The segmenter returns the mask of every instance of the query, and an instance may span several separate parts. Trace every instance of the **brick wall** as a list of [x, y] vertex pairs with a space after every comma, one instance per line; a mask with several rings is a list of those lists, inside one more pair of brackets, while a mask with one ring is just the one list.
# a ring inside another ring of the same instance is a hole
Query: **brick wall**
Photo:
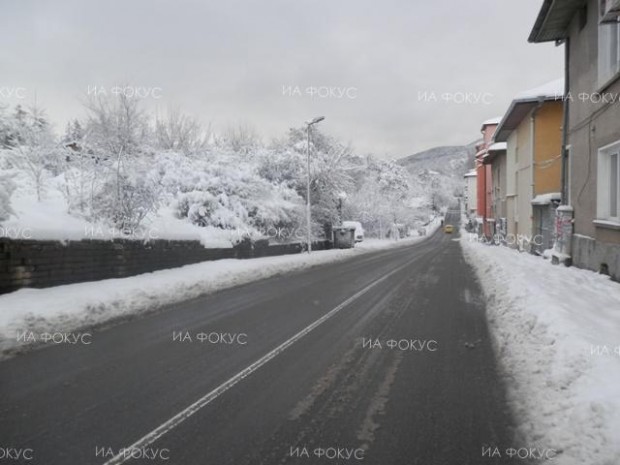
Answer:
[[[16, 240], [3, 238], [0, 241], [0, 294], [9, 292], [25, 287], [43, 288], [58, 285], [113, 278], [119, 278], [206, 261], [230, 258], [248, 258], [289, 254], [302, 252], [301, 244], [285, 244], [269, 246], [266, 241], [253, 244], [241, 244], [237, 247], [225, 249], [206, 249], [198, 241], [174, 241], [158, 240], [146, 242], [127, 240], [116, 240], [112, 241], [94, 240], [70, 241], [63, 243], [55, 241]], [[329, 241], [314, 243], [313, 248], [317, 250], [329, 248]]]

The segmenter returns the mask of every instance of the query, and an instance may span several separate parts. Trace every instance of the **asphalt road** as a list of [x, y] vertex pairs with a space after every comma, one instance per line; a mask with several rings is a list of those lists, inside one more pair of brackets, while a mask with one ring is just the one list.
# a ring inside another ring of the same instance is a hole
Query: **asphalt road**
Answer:
[[89, 345], [53, 345], [0, 362], [0, 464], [3, 450], [27, 450], [32, 460], [5, 459], [7, 463], [60, 464], [166, 463], [184, 465], [357, 463], [379, 465], [461, 465], [511, 463], [509, 459], [482, 457], [483, 447], [520, 447], [512, 432], [512, 419], [506, 405], [490, 342], [481, 291], [454, 237], [441, 231], [419, 244], [359, 256], [347, 261], [262, 280], [176, 305], [167, 310], [95, 332]]

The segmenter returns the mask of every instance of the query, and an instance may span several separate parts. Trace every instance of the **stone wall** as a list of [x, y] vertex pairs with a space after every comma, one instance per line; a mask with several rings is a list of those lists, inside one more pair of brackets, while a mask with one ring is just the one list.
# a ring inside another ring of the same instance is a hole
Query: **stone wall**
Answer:
[[[90, 240], [59, 242], [55, 241], [20, 240], [0, 238], [0, 294], [9, 292], [25, 287], [41, 288], [66, 284], [114, 278], [119, 278], [206, 261], [230, 258], [250, 258], [298, 253], [302, 251], [302, 245], [297, 243], [291, 244], [268, 245], [266, 241], [259, 241], [253, 244], [243, 243], [234, 248], [209, 249], [204, 247], [197, 241], [177, 241], [157, 240], [145, 242], [130, 240]], [[318, 250], [329, 248], [330, 244], [327, 240], [313, 243], [313, 249]]]
[[572, 236], [572, 262], [575, 266], [607, 274], [614, 280], [620, 282], [620, 245], [603, 243], [582, 235], [576, 234]]

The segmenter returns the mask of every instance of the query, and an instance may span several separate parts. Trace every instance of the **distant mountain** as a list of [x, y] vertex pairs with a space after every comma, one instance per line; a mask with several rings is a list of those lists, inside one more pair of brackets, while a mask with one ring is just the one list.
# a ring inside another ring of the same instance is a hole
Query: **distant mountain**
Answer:
[[467, 145], [459, 146], [445, 146], [437, 147], [395, 160], [410, 173], [414, 182], [421, 191], [429, 192], [440, 190], [447, 196], [439, 202], [443, 204], [454, 195], [458, 195], [462, 192], [463, 182], [463, 175], [474, 167], [475, 145], [480, 141], [475, 141]]
[[440, 146], [398, 159], [396, 162], [407, 169], [412, 175], [416, 175], [423, 171], [433, 171], [444, 175], [461, 177], [472, 168], [475, 154], [475, 146], [478, 140], [467, 145], [459, 146]]

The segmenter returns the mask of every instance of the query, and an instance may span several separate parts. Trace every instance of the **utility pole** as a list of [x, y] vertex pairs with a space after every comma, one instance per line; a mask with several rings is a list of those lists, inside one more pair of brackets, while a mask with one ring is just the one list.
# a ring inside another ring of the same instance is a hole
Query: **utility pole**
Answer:
[[320, 122], [326, 118], [321, 116], [314, 118], [311, 122], [306, 122], [307, 130], [307, 145], [306, 149], [307, 161], [307, 201], [306, 205], [307, 233], [307, 252], [310, 253], [311, 251], [311, 208], [310, 191], [311, 193], [310, 185], [311, 181], [310, 164], [310, 134], [311, 126]]

